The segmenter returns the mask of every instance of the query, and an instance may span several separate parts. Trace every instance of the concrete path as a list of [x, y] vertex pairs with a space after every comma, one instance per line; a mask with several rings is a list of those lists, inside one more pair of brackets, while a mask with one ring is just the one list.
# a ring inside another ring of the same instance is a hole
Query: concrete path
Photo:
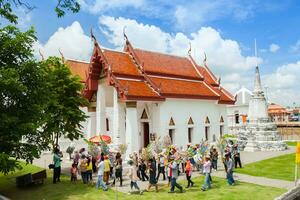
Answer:
[[256, 152], [246, 152], [242, 151], [241, 154], [241, 158], [242, 164], [247, 164], [255, 162], [262, 160], [268, 159], [273, 157], [277, 157], [283, 155], [293, 153], [295, 153], [296, 149], [296, 147], [288, 147], [290, 148], [284, 151], [276, 151], [260, 152], [262, 151]]
[[[244, 174], [236, 173], [234, 173], [234, 179], [239, 181], [244, 182], [251, 183], [264, 186], [276, 187], [277, 188], [290, 189], [294, 187], [295, 186], [294, 182], [282, 180], [273, 179], [262, 177], [257, 177]], [[212, 176], [220, 177], [222, 178], [226, 177], [226, 173], [223, 171], [212, 172]]]

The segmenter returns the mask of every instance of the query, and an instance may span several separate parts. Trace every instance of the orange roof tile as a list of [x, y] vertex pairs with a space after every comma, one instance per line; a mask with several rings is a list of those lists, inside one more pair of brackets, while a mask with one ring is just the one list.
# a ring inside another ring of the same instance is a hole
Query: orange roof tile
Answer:
[[212, 73], [208, 71], [205, 67], [199, 66], [198, 67], [199, 71], [204, 77], [205, 82], [211, 85], [218, 85], [218, 83], [215, 79], [215, 77], [211, 77], [213, 76], [209, 73]]
[[128, 53], [119, 52], [105, 49], [103, 53], [107, 61], [111, 66], [113, 73], [118, 74], [133, 76], [140, 76], [139, 72], [138, 72], [137, 68], [130, 57]]
[[222, 87], [216, 87], [210, 86], [212, 89], [220, 95], [219, 103], [226, 104], [234, 104], [235, 102], [235, 98], [228, 92]]
[[121, 84], [127, 91], [126, 97], [127, 95], [129, 98], [130, 99], [137, 99], [139, 98], [147, 100], [147, 98], [152, 99], [150, 98], [157, 99], [164, 99], [161, 97], [150, 88], [145, 82], [141, 81], [130, 80], [118, 79], [119, 84]]
[[192, 97], [208, 99], [217, 99], [220, 97], [210, 89], [208, 85], [207, 86], [204, 82], [198, 81], [200, 82], [192, 81], [180, 80], [164, 78], [150, 77], [151, 80], [160, 88], [160, 92], [162, 96], [166, 97], [170, 96], [174, 96], [175, 97], [177, 95], [183, 97], [191, 98]]
[[65, 64], [69, 66], [70, 70], [73, 75], [78, 75], [80, 77], [80, 81], [83, 82], [87, 81], [86, 80], [86, 74], [88, 73], [89, 63], [81, 61], [71, 60], [66, 60]]
[[134, 49], [134, 50], [144, 69], [148, 74], [161, 74], [174, 76], [181, 77], [187, 77], [195, 79], [199, 79], [202, 78], [198, 75], [191, 62], [188, 58], [164, 54], [156, 52], [152, 52], [138, 49]]

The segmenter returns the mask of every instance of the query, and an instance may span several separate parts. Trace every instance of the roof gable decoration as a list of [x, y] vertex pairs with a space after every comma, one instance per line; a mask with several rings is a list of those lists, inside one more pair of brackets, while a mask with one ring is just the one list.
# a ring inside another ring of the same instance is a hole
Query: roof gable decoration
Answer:
[[141, 119], [148, 119], [148, 116], [146, 110], [144, 109], [141, 116]]
[[188, 125], [194, 125], [193, 119], [190, 117], [188, 121]]
[[205, 124], [210, 124], [210, 119], [209, 121], [208, 115], [205, 119]]
[[222, 115], [220, 118], [220, 123], [224, 123], [224, 120]]
[[171, 117], [169, 122], [169, 126], [175, 126], [175, 123], [172, 117]]

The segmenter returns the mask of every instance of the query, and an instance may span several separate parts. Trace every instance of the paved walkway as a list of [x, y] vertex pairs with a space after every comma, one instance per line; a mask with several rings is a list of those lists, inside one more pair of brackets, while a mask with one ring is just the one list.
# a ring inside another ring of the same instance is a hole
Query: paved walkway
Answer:
[[[246, 182], [260, 185], [264, 186], [268, 186], [287, 189], [294, 187], [294, 183], [289, 181], [279, 180], [261, 177], [257, 177], [243, 174], [234, 173], [234, 178], [242, 182]], [[293, 153], [295, 152], [295, 147], [290, 147], [290, 149], [284, 151], [270, 152], [241, 152], [242, 164], [247, 164], [275, 157], [282, 155]], [[40, 159], [34, 160], [33, 164], [44, 168], [48, 167], [52, 160], [52, 154], [44, 154]], [[130, 191], [130, 182], [125, 172], [123, 175], [124, 179], [123, 183], [123, 187], [114, 187], [111, 188], [122, 192], [126, 192]], [[68, 159], [68, 154], [64, 154], [62, 165], [62, 173], [69, 174], [69, 170], [72, 163], [72, 161]], [[219, 166], [220, 171], [214, 172], [213, 171], [212, 176], [224, 178], [226, 177], [226, 175], [222, 168], [224, 166]], [[148, 181], [143, 182], [139, 181], [138, 183], [141, 189], [146, 189], [148, 185]], [[167, 185], [167, 181], [159, 180], [159, 186]], [[194, 172], [193, 177], [201, 176], [199, 172]], [[186, 180], [184, 175], [179, 176], [179, 180]], [[96, 180], [96, 175], [94, 175], [94, 180]], [[117, 186], [120, 184], [117, 182]], [[153, 191], [156, 188], [152, 188]]]
[[[257, 177], [244, 174], [236, 173], [234, 173], [234, 179], [239, 181], [244, 182], [251, 183], [264, 186], [276, 187], [277, 188], [290, 189], [294, 187], [294, 182], [282, 180], [273, 179], [262, 177]], [[226, 177], [226, 175], [225, 171], [218, 171], [212, 173], [212, 176], [220, 177], [222, 178]]]

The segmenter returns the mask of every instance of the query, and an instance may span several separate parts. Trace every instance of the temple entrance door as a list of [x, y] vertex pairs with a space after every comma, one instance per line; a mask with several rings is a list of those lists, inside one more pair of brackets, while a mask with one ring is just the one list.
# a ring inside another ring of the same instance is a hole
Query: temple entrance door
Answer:
[[144, 147], [147, 147], [149, 143], [149, 123], [147, 122], [143, 122], [143, 126], [144, 132], [143, 130], [144, 134], [143, 136], [144, 140]]

